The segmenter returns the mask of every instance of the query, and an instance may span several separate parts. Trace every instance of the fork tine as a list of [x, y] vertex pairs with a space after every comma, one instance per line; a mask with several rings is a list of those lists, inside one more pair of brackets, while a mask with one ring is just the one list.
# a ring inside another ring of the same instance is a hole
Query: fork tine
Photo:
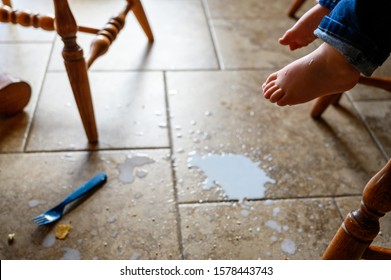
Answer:
[[36, 222], [38, 225], [43, 225], [48, 223], [48, 220], [44, 219], [40, 220]]
[[44, 223], [44, 222], [48, 220], [43, 216], [39, 215], [41, 216], [34, 217], [33, 220], [35, 223], [40, 224]]
[[40, 224], [44, 222], [46, 220], [43, 218], [35, 220], [34, 221], [35, 223]]
[[41, 217], [38, 217], [32, 220], [37, 221], [43, 220], [46, 218], [43, 216], [39, 216]]
[[41, 215], [39, 215], [34, 217], [33, 216], [32, 220], [35, 221], [43, 218], [45, 216]]

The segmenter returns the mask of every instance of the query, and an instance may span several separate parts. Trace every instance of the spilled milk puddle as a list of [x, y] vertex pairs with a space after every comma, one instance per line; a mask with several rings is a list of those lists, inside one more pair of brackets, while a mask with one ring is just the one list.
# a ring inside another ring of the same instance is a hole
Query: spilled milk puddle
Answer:
[[143, 169], [138, 170], [135, 172], [136, 167], [141, 167], [145, 165], [155, 163], [155, 161], [154, 160], [150, 158], [145, 156], [138, 155], [126, 159], [124, 163], [122, 163], [119, 167], [119, 180], [124, 183], [130, 184], [134, 182], [136, 176], [139, 178], [143, 178], [147, 176], [148, 172], [147, 170]]
[[215, 184], [219, 185], [224, 191], [226, 196], [230, 199], [236, 199], [240, 201], [244, 199], [261, 198], [265, 196], [265, 184], [270, 183], [274, 184], [276, 181], [268, 176], [260, 167], [258, 162], [255, 163], [245, 156], [237, 154], [224, 154], [220, 155], [214, 154], [208, 154], [204, 156], [199, 155], [193, 152], [189, 154], [188, 165], [191, 168], [196, 168], [202, 171], [206, 177], [206, 181], [204, 183], [204, 188], [209, 189]]
[[[204, 188], [209, 189], [216, 184], [221, 187], [228, 199], [236, 199], [242, 202], [246, 199], [263, 198], [265, 194], [265, 186], [268, 182], [275, 185], [276, 181], [268, 176], [264, 170], [260, 166], [260, 162], [254, 162], [249, 158], [239, 154], [209, 154], [202, 156], [194, 152], [189, 154], [188, 161], [189, 168], [197, 168], [205, 175]], [[290, 255], [294, 255], [297, 251], [296, 243], [291, 239], [286, 238], [282, 240], [278, 235], [288, 231], [290, 226], [284, 225], [280, 225], [277, 220], [268, 220], [264, 225], [273, 230], [274, 234], [271, 238], [272, 244], [279, 242], [281, 251]], [[278, 216], [281, 210], [279, 207], [273, 207], [273, 217]], [[251, 212], [246, 209], [242, 209], [240, 215], [246, 218]], [[272, 200], [267, 200], [264, 205], [272, 205]], [[262, 231], [261, 226], [256, 229], [257, 232]]]

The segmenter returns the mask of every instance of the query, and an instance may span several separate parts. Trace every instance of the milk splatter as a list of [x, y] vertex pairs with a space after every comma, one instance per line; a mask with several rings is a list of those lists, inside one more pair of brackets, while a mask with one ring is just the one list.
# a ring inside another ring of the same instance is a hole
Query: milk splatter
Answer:
[[297, 249], [296, 244], [290, 239], [284, 239], [281, 245], [281, 249], [286, 253], [291, 254], [291, 255], [295, 253]]
[[130, 260], [139, 260], [141, 256], [141, 253], [135, 252], [134, 252], [130, 258]]
[[37, 206], [41, 204], [45, 204], [46, 202], [47, 201], [35, 200], [37, 199], [33, 199], [29, 201], [28, 204], [30, 208], [36, 207]]
[[64, 256], [60, 259], [63, 260], [80, 260], [81, 258], [80, 252], [78, 250], [66, 247], [60, 249], [64, 252]]
[[41, 245], [44, 247], [48, 248], [54, 246], [55, 242], [56, 242], [56, 238], [54, 234], [48, 234], [43, 240]]
[[259, 163], [255, 163], [245, 156], [236, 154], [225, 154], [221, 155], [213, 154], [209, 154], [205, 156], [201, 156], [193, 152], [189, 154], [188, 165], [190, 168], [195, 167], [201, 170], [205, 174], [207, 178], [204, 184], [205, 189], [210, 189], [215, 184], [219, 185], [224, 191], [226, 195], [229, 199], [237, 199], [243, 202], [243, 199], [260, 198], [264, 197], [266, 183], [275, 183], [275, 180], [268, 177], [266, 173], [259, 167]]
[[[155, 162], [154, 160], [148, 157], [144, 156], [133, 156], [135, 157], [127, 158], [119, 167], [119, 180], [124, 183], [130, 184], [134, 182], [135, 178], [134, 174], [134, 169], [137, 167], [143, 166], [149, 164], [151, 164]], [[147, 176], [148, 172], [144, 170], [137, 173], [137, 176], [140, 178]]]
[[265, 225], [272, 229], [276, 230], [274, 231], [280, 232], [282, 231], [282, 227], [281, 226], [277, 221], [273, 220], [270, 220], [266, 222]]

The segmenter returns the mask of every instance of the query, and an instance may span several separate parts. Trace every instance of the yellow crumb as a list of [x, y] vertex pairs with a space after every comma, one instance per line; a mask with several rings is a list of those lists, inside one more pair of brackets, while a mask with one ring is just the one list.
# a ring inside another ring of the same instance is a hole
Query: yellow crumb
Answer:
[[71, 228], [71, 225], [67, 224], [61, 224], [57, 226], [55, 234], [56, 238], [62, 240], [66, 238]]

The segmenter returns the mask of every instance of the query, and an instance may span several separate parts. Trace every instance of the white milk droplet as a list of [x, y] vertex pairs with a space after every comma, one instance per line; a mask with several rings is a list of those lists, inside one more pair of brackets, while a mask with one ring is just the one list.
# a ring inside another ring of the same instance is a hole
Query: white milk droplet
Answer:
[[277, 230], [275, 231], [280, 232], [282, 231], [282, 227], [281, 226], [277, 221], [273, 220], [270, 220], [266, 222], [265, 225], [272, 229]]
[[55, 242], [56, 242], [56, 238], [54, 234], [48, 234], [43, 240], [41, 245], [46, 248], [54, 246]]
[[297, 248], [295, 242], [290, 239], [284, 239], [281, 245], [281, 249], [286, 253], [290, 254], [294, 254], [296, 252]]
[[63, 260], [80, 260], [81, 258], [80, 252], [78, 250], [66, 247], [65, 247], [60, 250], [64, 252], [64, 256], [60, 259]]

